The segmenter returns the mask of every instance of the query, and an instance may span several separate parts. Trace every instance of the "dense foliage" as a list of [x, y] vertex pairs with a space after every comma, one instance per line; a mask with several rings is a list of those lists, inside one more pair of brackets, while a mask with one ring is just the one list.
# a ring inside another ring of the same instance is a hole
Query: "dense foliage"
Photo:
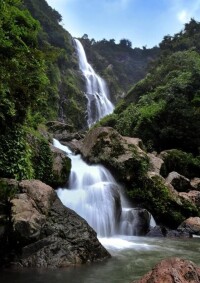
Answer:
[[[196, 39], [200, 39], [200, 23], [196, 23], [192, 36], [195, 40], [190, 40], [190, 33], [188, 32], [194, 24], [194, 20], [191, 20], [190, 24], [187, 24], [183, 35], [176, 36], [171, 42], [172, 47], [176, 46], [175, 53], [169, 44], [164, 50], [161, 42], [163, 55], [161, 57], [145, 78], [139, 82], [131, 89], [123, 102], [115, 110], [114, 114], [102, 121], [102, 124], [111, 123], [122, 135], [139, 136], [143, 140], [149, 150], [155, 149], [159, 151], [165, 149], [175, 148], [191, 152], [195, 154], [199, 154], [200, 138], [200, 62], [199, 43]], [[178, 50], [178, 46], [181, 48], [182, 45], [177, 43], [178, 40], [180, 43], [187, 42], [191, 44], [186, 45], [183, 51]]]
[[28, 110], [39, 106], [46, 97], [46, 88], [48, 84], [48, 79], [45, 70], [45, 64], [42, 52], [37, 49], [37, 37], [39, 26], [38, 22], [32, 18], [29, 12], [21, 10], [21, 3], [17, 0], [11, 1], [5, 0], [0, 2], [0, 66], [1, 64], [0, 73], [0, 128], [3, 133], [7, 127], [12, 127], [18, 123], [23, 123], [26, 117]]
[[[48, 141], [42, 137], [39, 133], [30, 128], [37, 128], [39, 124], [47, 119], [58, 118], [58, 108], [54, 98], [59, 98], [58, 89], [61, 80], [60, 75], [61, 71], [58, 64], [62, 51], [52, 46], [46, 41], [42, 41], [42, 29], [38, 21], [33, 18], [28, 10], [24, 9], [23, 3], [19, 0], [4, 0], [0, 2], [0, 62], [0, 119], [0, 177], [14, 178], [18, 180], [36, 178], [51, 184], [52, 180], [52, 159]], [[67, 87], [71, 83], [66, 83]]]

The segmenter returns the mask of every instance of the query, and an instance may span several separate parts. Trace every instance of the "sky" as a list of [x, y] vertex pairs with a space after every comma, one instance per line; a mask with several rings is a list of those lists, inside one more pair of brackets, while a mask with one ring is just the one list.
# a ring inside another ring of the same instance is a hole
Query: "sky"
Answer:
[[86, 33], [90, 39], [94, 38], [96, 41], [104, 39], [115, 39], [116, 44], [121, 39], [126, 38], [132, 42], [132, 47], [141, 47], [145, 46], [149, 48], [156, 46], [161, 42], [164, 36], [169, 35], [173, 36], [174, 34], [179, 32], [184, 28], [184, 24], [193, 18], [197, 21], [200, 21], [200, 0], [46, 0], [50, 6], [59, 12], [62, 16], [62, 24], [65, 29], [68, 30], [73, 37], [81, 37]]

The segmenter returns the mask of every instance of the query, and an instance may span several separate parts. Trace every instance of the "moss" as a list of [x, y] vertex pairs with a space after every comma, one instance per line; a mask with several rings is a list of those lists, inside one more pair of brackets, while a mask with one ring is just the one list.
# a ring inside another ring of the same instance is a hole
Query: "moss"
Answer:
[[53, 178], [51, 184], [52, 187], [56, 188], [64, 186], [68, 182], [71, 169], [71, 159], [66, 156], [62, 160], [62, 168], [60, 173], [53, 171]]
[[150, 179], [146, 177], [141, 180], [137, 183], [134, 183], [132, 187], [128, 192], [129, 196], [135, 201], [133, 202], [140, 203], [144, 207], [151, 212], [155, 219], [158, 224], [162, 224], [167, 226], [172, 229], [176, 228], [182, 221], [191, 216], [198, 216], [199, 212], [196, 206], [193, 205], [189, 202], [185, 200], [173, 195], [170, 191], [165, 185], [161, 177], [155, 176]]

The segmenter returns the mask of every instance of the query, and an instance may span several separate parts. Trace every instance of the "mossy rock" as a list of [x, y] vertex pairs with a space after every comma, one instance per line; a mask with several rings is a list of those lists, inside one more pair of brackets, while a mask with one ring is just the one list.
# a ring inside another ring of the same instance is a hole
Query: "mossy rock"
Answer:
[[187, 153], [180, 150], [174, 149], [170, 150], [167, 150], [160, 153], [160, 156], [164, 161], [161, 168], [161, 175], [165, 177], [170, 173], [170, 172], [175, 171], [184, 176], [190, 179], [196, 177], [200, 177], [200, 157], [194, 157], [191, 153]]
[[146, 177], [141, 180], [140, 179], [140, 183], [134, 183], [131, 189], [129, 189], [128, 194], [136, 203], [140, 203], [140, 205], [148, 210], [153, 216], [155, 220], [158, 225], [164, 225], [172, 229], [176, 229], [180, 223], [190, 216], [196, 216], [200, 215], [200, 212], [198, 208], [190, 202], [179, 196], [172, 186], [166, 184], [164, 179], [161, 176], [155, 175], [151, 177]]
[[149, 164], [149, 160], [147, 155], [144, 150], [141, 149], [142, 143], [141, 139], [134, 138], [124, 137], [120, 135], [117, 131], [110, 127], [98, 127], [90, 130], [86, 136], [83, 141], [83, 145], [80, 150], [83, 155], [84, 159], [91, 163], [100, 163], [107, 167], [114, 175], [119, 181], [124, 182], [129, 184], [136, 178], [146, 173], [148, 169]]
[[71, 160], [70, 158], [66, 156], [65, 152], [53, 146], [51, 146], [51, 150], [53, 157], [53, 165], [52, 172], [53, 176], [51, 184], [51, 186], [55, 188], [62, 187], [68, 183], [71, 167]]

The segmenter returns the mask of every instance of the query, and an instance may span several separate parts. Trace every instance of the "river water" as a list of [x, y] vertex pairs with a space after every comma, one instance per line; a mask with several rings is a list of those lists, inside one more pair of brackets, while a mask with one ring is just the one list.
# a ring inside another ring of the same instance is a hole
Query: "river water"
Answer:
[[121, 236], [120, 238], [101, 238], [100, 240], [113, 256], [113, 257], [102, 262], [73, 267], [62, 269], [49, 270], [43, 269], [25, 269], [21, 271], [12, 270], [5, 270], [0, 272], [0, 283], [25, 283], [29, 282], [34, 283], [129, 283], [139, 278], [153, 267], [157, 263], [162, 259], [167, 257], [176, 256], [191, 260], [200, 266], [200, 238], [179, 240], [181, 239], [148, 238], [142, 237]]

